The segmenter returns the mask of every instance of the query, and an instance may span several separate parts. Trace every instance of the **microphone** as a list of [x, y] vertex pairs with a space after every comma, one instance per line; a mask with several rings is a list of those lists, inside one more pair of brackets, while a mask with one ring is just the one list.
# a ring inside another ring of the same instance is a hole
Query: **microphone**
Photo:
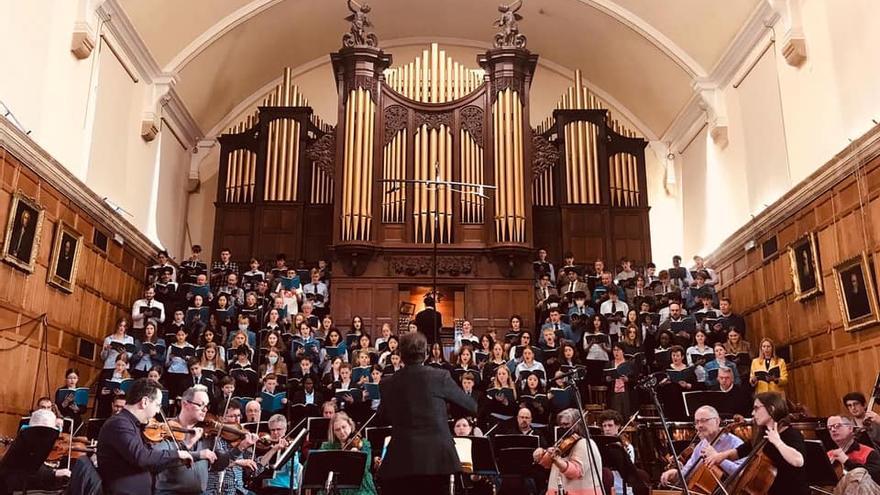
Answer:
[[586, 372], [586, 368], [576, 368], [571, 371], [558, 376], [552, 377], [552, 380], [556, 380], [565, 378], [569, 378], [573, 380], [580, 380], [585, 378]]

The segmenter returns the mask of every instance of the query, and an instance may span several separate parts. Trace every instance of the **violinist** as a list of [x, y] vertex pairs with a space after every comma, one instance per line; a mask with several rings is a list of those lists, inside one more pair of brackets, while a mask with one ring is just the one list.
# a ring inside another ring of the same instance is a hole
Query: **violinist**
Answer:
[[767, 495], [808, 495], [810, 491], [804, 467], [805, 459], [805, 443], [802, 434], [797, 430], [787, 426], [788, 407], [784, 396], [775, 392], [764, 392], [756, 395], [753, 405], [753, 416], [756, 427], [751, 445], [743, 444], [734, 449], [722, 450], [707, 455], [705, 461], [710, 465], [719, 465], [725, 460], [738, 460], [749, 456], [754, 445], [760, 448], [750, 455], [754, 456], [765, 455], [776, 468], [777, 472]]
[[872, 446], [880, 445], [880, 415], [873, 411], [867, 409], [865, 395], [860, 392], [849, 392], [843, 398], [843, 403], [850, 414], [855, 426], [864, 428], [859, 437], [860, 442], [867, 445]]
[[[533, 453], [534, 460], [550, 470], [548, 485], [546, 495], [558, 495], [561, 488], [568, 495], [597, 495], [603, 493], [601, 485], [602, 460], [597, 445], [591, 440], [588, 448], [583, 421], [579, 421], [579, 412], [575, 409], [571, 408], [561, 411], [557, 416], [557, 425], [567, 430], [571, 429], [571, 435], [578, 435], [567, 438], [570, 442], [563, 442], [559, 445], [545, 449], [541, 448], [536, 449]], [[569, 443], [568, 448], [563, 448], [565, 443]]]
[[177, 451], [153, 449], [146, 444], [142, 432], [143, 426], [161, 410], [161, 388], [156, 382], [146, 379], [140, 379], [134, 381], [126, 396], [126, 404], [121, 412], [107, 419], [100, 431], [97, 456], [98, 462], [98, 471], [101, 477], [104, 494], [152, 495], [152, 481], [151, 472], [159, 471], [174, 465], [179, 465], [181, 460], [192, 462], [192, 454], [183, 450]]
[[204, 421], [209, 405], [208, 395], [204, 387], [200, 385], [186, 389], [181, 396], [181, 408], [178, 417], [174, 419], [182, 429], [194, 431], [186, 434], [182, 441], [171, 438], [166, 439], [156, 445], [158, 450], [181, 451], [188, 451], [194, 460], [190, 466], [173, 466], [158, 473], [156, 477], [156, 494], [164, 494], [203, 493], [207, 488], [209, 470], [224, 470], [228, 464], [230, 453], [212, 451], [213, 441], [204, 436], [204, 430], [197, 425]]
[[[699, 464], [703, 462], [705, 458], [718, 452], [722, 452], [737, 448], [743, 443], [741, 439], [732, 433], [722, 432], [720, 415], [716, 409], [710, 406], [702, 406], [695, 411], [694, 420], [697, 434], [700, 439], [687, 462], [682, 467], [682, 473], [687, 479], [693, 473]], [[677, 486], [678, 480], [678, 471], [673, 468], [662, 473], [660, 480], [662, 485]], [[720, 461], [720, 467], [728, 476], [733, 474], [744, 461], [740, 459], [735, 461], [727, 460]]]
[[[257, 471], [257, 465], [250, 455], [252, 446], [257, 440], [257, 435], [249, 433], [241, 439], [237, 446], [237, 451], [234, 455], [230, 455], [230, 463], [225, 471], [211, 471], [208, 476], [208, 493], [219, 495], [235, 495], [246, 492], [244, 485], [244, 468], [252, 472]], [[226, 408], [226, 413], [222, 419], [223, 423], [238, 427], [242, 417], [242, 404], [237, 400], [231, 399]], [[215, 439], [217, 449], [221, 451], [232, 451], [232, 444], [221, 435]], [[222, 487], [219, 486], [222, 478]]]
[[[299, 458], [299, 451], [294, 456], [275, 472], [271, 478], [262, 481], [263, 488], [258, 491], [262, 495], [285, 495], [290, 492], [292, 480], [294, 492], [298, 489], [298, 482], [302, 468]], [[287, 420], [282, 414], [276, 414], [269, 418], [268, 424], [269, 436], [267, 440], [260, 441], [270, 445], [269, 450], [258, 459], [259, 466], [267, 466], [275, 463], [277, 456], [282, 454], [289, 445], [288, 440], [285, 436], [287, 431]], [[291, 471], [293, 476], [291, 481]]]
[[[26, 486], [29, 490], [58, 490], [64, 479], [71, 477], [71, 471], [65, 468], [55, 469], [43, 463], [36, 472], [26, 476], [10, 470], [0, 473], [0, 490], [7, 489], [11, 491], [23, 490]], [[56, 415], [49, 409], [38, 409], [32, 412], [28, 423], [28, 427], [40, 426], [54, 428], [56, 427]]]
[[610, 408], [600, 413], [598, 422], [602, 429], [602, 435], [607, 437], [618, 438], [620, 442], [608, 444], [603, 454], [606, 460], [606, 468], [611, 469], [614, 475], [615, 491], [623, 492], [624, 480], [634, 495], [646, 495], [651, 492], [649, 487], [650, 477], [648, 473], [634, 466], [635, 458], [635, 450], [626, 433], [621, 432], [623, 420], [619, 412]]
[[832, 416], [827, 419], [827, 427], [831, 437], [838, 448], [828, 451], [828, 456], [832, 463], [839, 463], [846, 473], [860, 467], [865, 469], [876, 483], [880, 483], [880, 453], [868, 446], [860, 444], [856, 438], [854, 424], [850, 418], [839, 416]]
[[321, 445], [320, 450], [342, 450], [342, 449], [365, 452], [367, 454], [361, 486], [357, 489], [339, 490], [340, 495], [376, 495], [377, 491], [370, 471], [372, 452], [369, 441], [355, 434], [355, 424], [348, 414], [344, 412], [338, 412], [331, 419], [328, 434], [328, 440]]

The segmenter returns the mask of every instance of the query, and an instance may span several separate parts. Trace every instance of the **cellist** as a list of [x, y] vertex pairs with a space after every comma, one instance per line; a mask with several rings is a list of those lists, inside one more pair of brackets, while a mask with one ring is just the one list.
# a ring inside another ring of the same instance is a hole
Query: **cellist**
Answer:
[[[741, 439], [734, 434], [722, 432], [720, 415], [714, 407], [706, 405], [697, 409], [694, 416], [694, 422], [700, 441], [693, 450], [689, 459], [682, 467], [682, 473], [687, 480], [693, 472], [708, 454], [713, 454], [717, 451], [725, 451], [729, 449], [735, 449], [743, 443]], [[674, 486], [678, 478], [678, 472], [674, 468], [663, 472], [660, 478], [661, 484], [665, 485]], [[720, 463], [721, 469], [729, 476], [735, 472], [744, 460], [725, 460]]]
[[[756, 395], [753, 405], [753, 418], [756, 426], [751, 446], [746, 443], [738, 447], [709, 454], [704, 461], [711, 465], [717, 465], [726, 460], [744, 459], [750, 455], [755, 456], [765, 455], [776, 469], [776, 475], [766, 493], [770, 495], [809, 495], [810, 491], [804, 467], [805, 461], [805, 444], [803, 436], [799, 431], [787, 425], [788, 408], [784, 396], [777, 392], [764, 392]], [[743, 470], [747, 470], [751, 459], [745, 463]]]

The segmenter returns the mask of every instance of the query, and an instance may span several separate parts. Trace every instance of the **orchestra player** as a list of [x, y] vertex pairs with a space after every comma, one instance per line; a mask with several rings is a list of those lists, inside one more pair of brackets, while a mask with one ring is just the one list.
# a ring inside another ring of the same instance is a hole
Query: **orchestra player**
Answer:
[[854, 422], [849, 418], [841, 416], [832, 416], [827, 419], [826, 425], [832, 439], [838, 448], [828, 451], [829, 460], [840, 464], [846, 473], [858, 468], [864, 468], [875, 482], [880, 483], [880, 453], [868, 446], [860, 444], [856, 438]]
[[154, 449], [148, 447], [141, 431], [143, 426], [160, 411], [162, 395], [158, 383], [145, 379], [138, 379], [133, 383], [126, 396], [126, 404], [121, 412], [108, 418], [100, 431], [97, 451], [98, 471], [102, 479], [103, 493], [107, 495], [152, 495], [152, 472], [180, 464], [180, 460], [192, 462], [193, 456], [186, 450], [177, 451]]
[[561, 451], [558, 447], [538, 448], [532, 453], [535, 462], [550, 470], [548, 485], [546, 495], [560, 495], [562, 490], [568, 495], [596, 495], [604, 493], [601, 486], [602, 461], [598, 446], [590, 439], [588, 448], [583, 420], [578, 422], [579, 413], [576, 409], [570, 408], [562, 411], [557, 415], [557, 425], [564, 430], [572, 429], [572, 433], [576, 433], [581, 436], [566, 453]]
[[[719, 451], [726, 451], [730, 449], [735, 449], [743, 443], [741, 439], [732, 433], [721, 433], [721, 419], [717, 410], [710, 406], [702, 406], [695, 411], [694, 422], [697, 433], [700, 439], [687, 462], [682, 467], [682, 473], [686, 479], [690, 477], [698, 466], [706, 458], [715, 454]], [[675, 486], [678, 482], [678, 471], [673, 468], [663, 472], [660, 479], [662, 485]], [[733, 474], [742, 464], [743, 460], [725, 460], [720, 463], [721, 468], [728, 476]]]
[[756, 395], [753, 405], [753, 417], [755, 422], [754, 435], [751, 444], [743, 444], [735, 448], [720, 451], [706, 456], [705, 461], [712, 465], [720, 465], [725, 460], [739, 460], [758, 453], [752, 453], [753, 447], [762, 447], [763, 454], [768, 457], [777, 470], [775, 478], [768, 490], [768, 495], [808, 495], [810, 491], [804, 466], [805, 462], [805, 444], [803, 434], [788, 425], [788, 406], [783, 395], [776, 392], [764, 392]]

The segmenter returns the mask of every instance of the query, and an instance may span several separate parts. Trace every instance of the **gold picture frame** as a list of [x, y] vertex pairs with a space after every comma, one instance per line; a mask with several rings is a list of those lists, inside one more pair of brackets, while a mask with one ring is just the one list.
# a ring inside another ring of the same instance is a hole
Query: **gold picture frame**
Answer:
[[845, 331], [854, 331], [880, 321], [880, 314], [878, 310], [877, 296], [869, 257], [865, 251], [858, 255], [848, 259], [833, 267], [834, 275], [844, 327]]
[[63, 221], [59, 221], [56, 228], [48, 274], [48, 283], [67, 293], [72, 293], [76, 284], [76, 276], [80, 251], [82, 243], [82, 236], [69, 225]]
[[25, 195], [20, 191], [13, 193], [1, 254], [2, 260], [28, 273], [34, 273], [36, 257], [39, 250], [41, 230], [45, 212], [42, 206], [33, 199]]
[[824, 289], [816, 232], [811, 232], [789, 245], [788, 250], [795, 301], [802, 301], [823, 293]]

